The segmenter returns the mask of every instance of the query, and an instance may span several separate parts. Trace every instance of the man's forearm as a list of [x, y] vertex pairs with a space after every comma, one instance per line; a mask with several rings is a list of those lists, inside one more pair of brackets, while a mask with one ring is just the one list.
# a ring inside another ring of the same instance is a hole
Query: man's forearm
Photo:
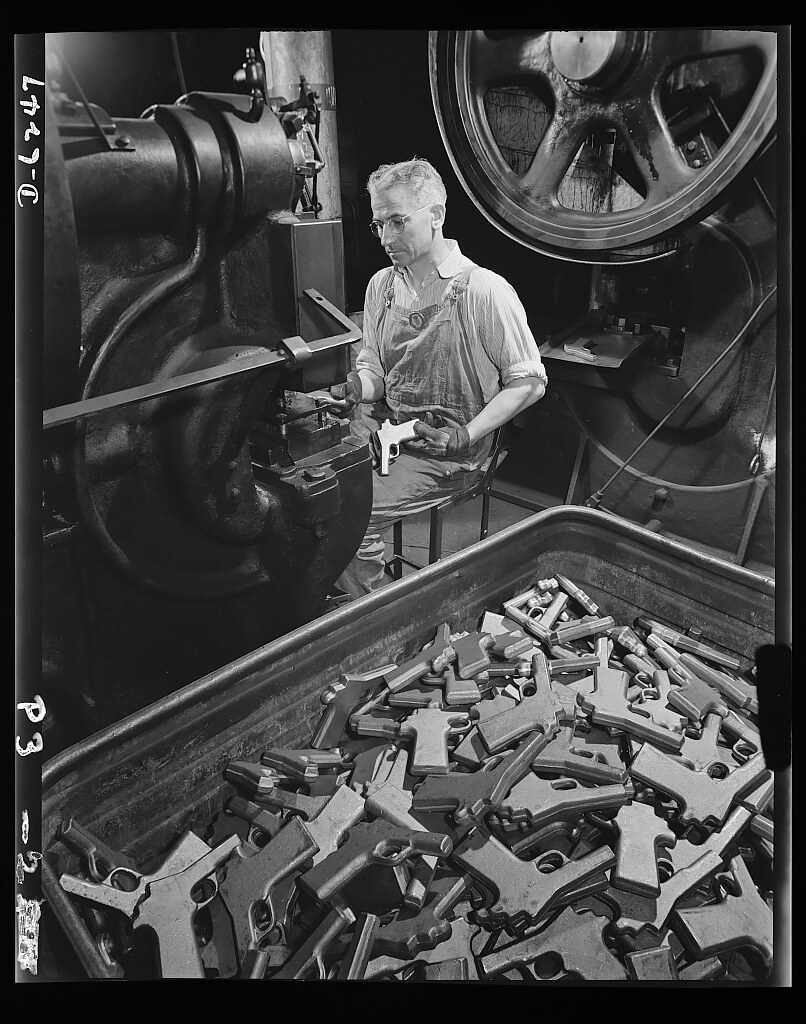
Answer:
[[357, 372], [360, 378], [362, 386], [362, 394], [361, 401], [365, 403], [371, 403], [377, 401], [384, 396], [384, 381], [373, 372], [365, 368], [361, 368]]
[[466, 425], [470, 436], [471, 443], [476, 443], [488, 434], [506, 423], [523, 410], [538, 401], [545, 393], [545, 386], [539, 377], [518, 378], [506, 386], [487, 404], [483, 410]]

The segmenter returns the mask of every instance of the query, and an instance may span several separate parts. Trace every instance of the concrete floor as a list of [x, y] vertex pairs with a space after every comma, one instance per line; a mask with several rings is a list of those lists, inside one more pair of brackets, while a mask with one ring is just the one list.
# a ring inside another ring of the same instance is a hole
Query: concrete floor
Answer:
[[[445, 513], [443, 520], [442, 557], [445, 557], [478, 542], [480, 534], [482, 499], [478, 497]], [[405, 518], [403, 528], [403, 555], [419, 565], [426, 565], [428, 561], [430, 526], [430, 510]], [[491, 497], [490, 505], [488, 537], [535, 514], [531, 510]], [[391, 529], [387, 535], [386, 560], [393, 556]], [[407, 575], [416, 570], [404, 565], [403, 575]]]

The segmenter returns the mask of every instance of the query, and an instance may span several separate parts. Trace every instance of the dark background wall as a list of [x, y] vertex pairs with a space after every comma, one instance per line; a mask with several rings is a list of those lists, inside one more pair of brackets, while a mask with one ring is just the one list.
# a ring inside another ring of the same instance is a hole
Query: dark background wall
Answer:
[[[585, 311], [590, 269], [544, 257], [506, 238], [483, 217], [465, 192], [454, 173], [441, 138], [430, 95], [427, 30], [331, 29], [336, 89], [348, 311], [362, 310], [365, 285], [371, 275], [389, 262], [369, 230], [371, 211], [365, 184], [369, 174], [381, 164], [417, 156], [429, 159], [442, 175], [449, 195], [446, 236], [456, 238], [467, 256], [507, 277], [521, 295], [537, 338]], [[182, 93], [169, 31], [59, 33], [58, 40], [87, 96], [114, 117], [137, 117], [152, 103], [171, 103]], [[241, 29], [204, 29], [176, 32], [187, 91], [234, 92], [233, 72], [242, 65], [246, 46], [258, 47], [261, 27]]]

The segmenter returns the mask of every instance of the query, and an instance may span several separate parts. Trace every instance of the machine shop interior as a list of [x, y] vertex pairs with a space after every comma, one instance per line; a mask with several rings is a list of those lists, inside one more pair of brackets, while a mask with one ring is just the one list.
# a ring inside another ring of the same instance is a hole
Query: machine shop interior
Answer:
[[[787, 924], [789, 849], [773, 860], [774, 799], [788, 839], [790, 714], [787, 685], [770, 685], [763, 652], [789, 641], [788, 541], [790, 298], [785, 252], [789, 215], [787, 132], [778, 133], [777, 73], [788, 52], [781, 29], [456, 30], [382, 29], [274, 30], [261, 27], [45, 34], [42, 559], [42, 865], [39, 979], [289, 979], [561, 984], [784, 984]], [[367, 182], [379, 166], [421, 158], [445, 182], [444, 237], [515, 290], [548, 380], [538, 399], [497, 428], [475, 484], [443, 505], [408, 514], [384, 534], [385, 586], [355, 598], [339, 587], [370, 529], [379, 472], [393, 480], [409, 441], [368, 440], [356, 427], [362, 406], [341, 413], [328, 403], [361, 374], [368, 281], [390, 265]], [[776, 508], [776, 432], [786, 479]]]

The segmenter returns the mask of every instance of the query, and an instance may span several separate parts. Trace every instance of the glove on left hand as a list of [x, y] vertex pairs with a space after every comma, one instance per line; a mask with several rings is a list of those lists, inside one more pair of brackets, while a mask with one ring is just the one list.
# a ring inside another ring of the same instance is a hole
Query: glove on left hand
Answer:
[[425, 442], [421, 450], [430, 455], [453, 457], [466, 454], [471, 446], [469, 431], [465, 426], [438, 426], [439, 420], [431, 414], [427, 412], [425, 420], [418, 421], [414, 428], [417, 436]]

